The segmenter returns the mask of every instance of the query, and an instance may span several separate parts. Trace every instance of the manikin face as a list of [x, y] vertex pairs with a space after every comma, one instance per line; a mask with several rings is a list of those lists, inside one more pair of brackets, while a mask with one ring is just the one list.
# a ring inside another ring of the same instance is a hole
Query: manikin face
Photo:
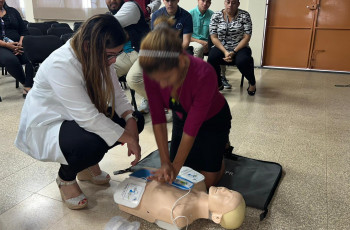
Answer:
[[158, 71], [150, 74], [151, 79], [152, 79], [159, 83], [160, 87], [163, 88], [175, 86], [178, 83], [179, 79], [179, 68], [174, 68], [168, 71]]
[[122, 52], [123, 52], [123, 45], [121, 45], [115, 48], [110, 49], [106, 49], [107, 63], [108, 66], [110, 66], [116, 62], [116, 59], [118, 55]]
[[174, 16], [175, 15], [178, 8], [178, 6], [179, 0], [163, 0], [163, 2], [166, 8], [167, 13], [172, 16]]
[[239, 0], [225, 0], [224, 3], [226, 12], [231, 15], [237, 14], [236, 13], [240, 4]]
[[108, 8], [112, 14], [116, 14], [123, 4], [124, 2], [124, 0], [106, 0], [106, 4]]
[[211, 4], [211, 0], [198, 0], [198, 5], [199, 11], [203, 13], [204, 12], [206, 12], [209, 8]]
[[227, 203], [225, 202], [229, 202], [235, 198], [235, 192], [224, 187], [217, 187], [211, 186], [209, 190], [209, 194], [214, 197], [221, 197], [222, 203], [225, 204]]

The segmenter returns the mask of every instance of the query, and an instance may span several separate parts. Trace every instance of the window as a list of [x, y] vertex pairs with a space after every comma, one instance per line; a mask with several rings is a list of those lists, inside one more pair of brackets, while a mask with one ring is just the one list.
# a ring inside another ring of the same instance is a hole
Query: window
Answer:
[[82, 21], [94, 15], [101, 13], [106, 13], [108, 10], [104, 0], [43, 0], [33, 0], [33, 11], [35, 19], [49, 20], [67, 20]]

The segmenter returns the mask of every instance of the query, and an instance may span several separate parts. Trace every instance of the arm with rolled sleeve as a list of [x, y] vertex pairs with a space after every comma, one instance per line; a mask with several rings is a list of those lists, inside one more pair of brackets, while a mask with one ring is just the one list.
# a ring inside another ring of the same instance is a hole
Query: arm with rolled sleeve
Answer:
[[157, 10], [158, 10], [161, 4], [161, 0], [151, 0], [151, 2], [147, 5], [151, 10], [150, 14], [151, 13], [153, 13]]
[[114, 16], [119, 22], [123, 28], [133, 24], [137, 24], [141, 16], [140, 11], [137, 5], [133, 2], [125, 2], [119, 10]]

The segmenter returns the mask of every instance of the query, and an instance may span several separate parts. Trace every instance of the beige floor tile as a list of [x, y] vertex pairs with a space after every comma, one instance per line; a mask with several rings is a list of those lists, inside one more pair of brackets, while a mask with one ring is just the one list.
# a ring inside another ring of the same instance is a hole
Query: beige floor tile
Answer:
[[12, 208], [18, 204], [32, 195], [32, 193], [23, 189], [18, 189], [17, 187], [13, 187], [9, 186], [10, 187], [1, 186], [0, 189], [0, 215], [8, 210]]
[[54, 225], [58, 221], [64, 216], [70, 212], [62, 203], [57, 201], [40, 195], [34, 194], [13, 208], [6, 212], [0, 215], [0, 229], [12, 230], [25, 229], [34, 229], [38, 230], [43, 229], [48, 229], [49, 226]]

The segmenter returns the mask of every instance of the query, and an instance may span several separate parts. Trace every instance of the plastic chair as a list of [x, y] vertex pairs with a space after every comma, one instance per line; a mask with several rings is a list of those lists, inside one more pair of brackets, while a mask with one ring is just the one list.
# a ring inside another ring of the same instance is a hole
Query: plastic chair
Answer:
[[69, 34], [65, 34], [61, 35], [60, 39], [63, 44], [64, 44], [75, 34], [73, 33], [67, 33]]
[[60, 22], [54, 21], [47, 21], [43, 23], [47, 24], [49, 27], [50, 29], [52, 24], [56, 24]]
[[29, 36], [30, 35], [40, 36], [43, 35], [42, 31], [39, 29], [35, 27], [29, 27], [27, 28], [29, 32]]
[[71, 28], [63, 27], [51, 27], [53, 28], [49, 28], [47, 32], [48, 35], [52, 35], [56, 36], [60, 38], [63, 34], [66, 34], [73, 33], [73, 30]]
[[[6, 66], [1, 66], [2, 71], [2, 75], [7, 75], [7, 71], [5, 67]], [[15, 85], [16, 88], [19, 88], [19, 82], [20, 81], [16, 80]], [[2, 99], [0, 95], [0, 102], [2, 102]]]
[[23, 42], [24, 51], [32, 64], [34, 68], [34, 74], [36, 73], [38, 69], [40, 64], [55, 50], [61, 47], [62, 43], [59, 37], [51, 35], [35, 36], [29, 35], [24, 37]]
[[74, 22], [73, 26], [75, 27], [73, 29], [75, 33], [78, 29], [79, 29], [83, 22]]
[[47, 35], [47, 30], [48, 30], [50, 26], [48, 24], [44, 23], [28, 23], [27, 28], [30, 27], [35, 27], [41, 30], [41, 31], [43, 35]]
[[55, 24], [51, 24], [51, 28], [63, 27], [70, 28], [70, 26], [66, 23], [53, 23]]

